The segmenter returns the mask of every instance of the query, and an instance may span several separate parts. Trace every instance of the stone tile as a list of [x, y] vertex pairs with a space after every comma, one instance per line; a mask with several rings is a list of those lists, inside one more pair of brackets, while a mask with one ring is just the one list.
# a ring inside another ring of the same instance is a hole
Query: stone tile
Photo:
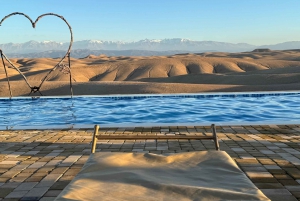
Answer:
[[245, 172], [247, 176], [251, 179], [258, 178], [273, 178], [273, 175], [268, 172]]
[[57, 197], [43, 197], [38, 201], [54, 201], [56, 198]]
[[41, 197], [46, 193], [49, 188], [47, 187], [42, 187], [40, 188], [34, 188], [29, 191], [25, 196], [26, 197], [36, 197], [40, 198]]
[[233, 151], [238, 152], [247, 152], [242, 148], [231, 148]]
[[277, 179], [281, 179], [282, 180], [287, 179], [291, 179], [293, 178], [286, 174], [274, 174], [273, 176]]
[[279, 181], [274, 178], [251, 178], [251, 181], [254, 183], [279, 183], [277, 182]]
[[281, 168], [279, 166], [275, 165], [264, 165], [265, 168], [269, 170], [281, 170]]
[[276, 163], [270, 159], [258, 159], [259, 162], [264, 165], [275, 165]]
[[39, 201], [40, 199], [40, 197], [29, 197], [25, 195], [25, 197], [23, 197], [19, 200], [22, 201]]
[[283, 175], [287, 173], [282, 169], [268, 169], [268, 173], [269, 172], [274, 175], [275, 174], [279, 175], [279, 174]]
[[0, 177], [0, 182], [3, 183], [8, 181], [12, 178], [8, 177]]
[[66, 170], [68, 171], [63, 174], [65, 175], [74, 175], [75, 176], [80, 172], [81, 168], [76, 168], [72, 169]]
[[29, 176], [15, 176], [17, 177], [14, 177], [8, 181], [12, 182], [21, 182], [25, 181], [28, 177]]
[[271, 195], [279, 195], [288, 196], [292, 194], [286, 189], [263, 189], [261, 190], [266, 196]]
[[282, 184], [278, 183], [253, 183], [255, 184], [257, 188], [262, 189], [285, 189], [285, 188]]
[[291, 192], [293, 196], [294, 196], [299, 199], [300, 197], [300, 192], [298, 191], [295, 191]]
[[24, 190], [25, 191], [13, 191], [6, 196], [5, 198], [21, 198], [25, 196], [26, 193], [27, 195], [28, 191]]
[[69, 181], [57, 181], [59, 182], [55, 182], [50, 188], [52, 190], [62, 190], [71, 182]]
[[0, 198], [4, 198], [5, 197], [9, 194], [15, 189], [12, 188], [0, 188]]
[[298, 170], [294, 171], [287, 171], [290, 176], [291, 176], [295, 179], [300, 179], [300, 171]]
[[24, 181], [26, 182], [40, 182], [43, 178], [43, 176], [31, 176], [33, 177], [29, 177], [29, 178]]
[[68, 175], [70, 176], [63, 176], [58, 180], [61, 181], [72, 181], [75, 176]]
[[246, 166], [245, 168], [244, 165], [241, 169], [245, 172], [267, 172], [267, 169], [264, 167], [250, 167]]
[[60, 194], [62, 190], [49, 190], [49, 192], [48, 190], [44, 196], [45, 197], [56, 197]]
[[48, 175], [41, 181], [44, 182], [54, 182], [58, 180], [62, 175], [63, 174], [54, 174], [52, 173]]
[[282, 180], [280, 179], [278, 180], [281, 184], [286, 185], [298, 185], [298, 181], [297, 183], [294, 179], [286, 179]]
[[268, 198], [272, 201], [297, 201], [297, 199], [292, 195], [267, 195]]
[[46, 162], [37, 162], [33, 164], [28, 167], [29, 168], [40, 168], [46, 164]]
[[289, 190], [290, 191], [300, 191], [300, 185], [285, 185], [285, 188]]
[[25, 182], [21, 184], [14, 190], [17, 191], [28, 191], [32, 189], [32, 188], [38, 184], [38, 182]]
[[82, 156], [70, 156], [63, 161], [62, 162], [62, 163], [58, 165], [61, 166], [65, 167], [70, 166], [80, 158]]
[[273, 151], [269, 150], [260, 150], [261, 153], [268, 155], [274, 155], [275, 153]]
[[4, 165], [15, 165], [21, 162], [19, 161], [12, 161], [6, 160], [8, 161], [1, 161], [0, 164], [1, 167], [4, 167]]
[[68, 170], [70, 168], [66, 167], [55, 167], [57, 168], [53, 169], [51, 173], [54, 174], [62, 174]]
[[16, 188], [22, 183], [16, 182], [7, 182], [9, 183], [5, 183], [0, 187], [3, 188]]

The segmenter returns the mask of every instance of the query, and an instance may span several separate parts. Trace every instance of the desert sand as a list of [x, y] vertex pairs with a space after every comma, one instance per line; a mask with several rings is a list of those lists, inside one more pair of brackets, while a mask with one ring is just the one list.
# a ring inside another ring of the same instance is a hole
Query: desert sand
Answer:
[[[251, 52], [235, 53], [229, 53], [217, 52], [193, 54], [183, 54], [168, 56], [134, 57], [126, 57], [122, 56], [114, 57], [109, 57], [105, 55], [90, 55], [85, 58], [78, 59], [72, 58], [71, 61], [72, 79], [74, 95], [131, 94], [172, 93], [224, 92], [261, 91], [281, 91], [300, 90], [300, 50], [286, 50], [282, 51], [256, 50]], [[58, 63], [60, 59], [42, 58], [36, 59], [24, 58], [26, 59], [10, 58], [10, 59], [28, 79], [29, 83], [33, 86], [38, 86], [41, 81], [50, 69]], [[64, 73], [61, 68], [56, 68], [40, 88], [43, 95], [69, 95], [69, 75]], [[18, 72], [14, 69], [6, 62], [9, 77], [12, 88], [13, 96], [25, 96], [29, 94], [30, 89]], [[9, 96], [8, 86], [4, 69], [1, 62], [0, 71], [0, 96], [5, 97]], [[65, 60], [64, 64], [68, 64]], [[40, 95], [36, 93], [34, 95]]]

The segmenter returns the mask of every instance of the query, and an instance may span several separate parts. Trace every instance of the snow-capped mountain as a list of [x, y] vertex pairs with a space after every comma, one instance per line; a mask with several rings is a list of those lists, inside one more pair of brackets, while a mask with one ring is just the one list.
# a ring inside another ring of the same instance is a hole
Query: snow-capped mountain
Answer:
[[[73, 44], [72, 49], [79, 49], [102, 50], [138, 50], [161, 51], [172, 51], [176, 50], [187, 51], [220, 51], [235, 52], [251, 50], [256, 47], [252, 45], [244, 43], [238, 44], [210, 41], [193, 41], [188, 39], [174, 38], [172, 39], [153, 40], [147, 39], [132, 42], [114, 41], [90, 40], [75, 41]], [[12, 43], [0, 44], [0, 48], [6, 53], [28, 53], [45, 51], [52, 50], [65, 50], [69, 47], [69, 43], [61, 43], [53, 41], [45, 41], [41, 42], [33, 41], [29, 41], [24, 43]]]
[[[138, 56], [161, 55], [167, 55], [175, 53], [216, 52], [238, 52], [251, 51], [260, 48], [268, 48], [273, 50], [296, 49], [300, 49], [300, 41], [295, 41], [282, 43], [271, 45], [257, 46], [244, 43], [238, 43], [236, 44], [223, 42], [209, 41], [195, 41], [187, 39], [177, 38], [173, 38], [171, 39], [145, 39], [143, 40], [130, 42], [118, 41], [89, 40], [75, 41], [72, 47], [72, 56], [76, 55], [81, 58], [85, 54], [103, 53], [113, 56], [127, 55], [128, 56]], [[69, 42], [65, 43], [52, 41], [46, 41], [38, 42], [34, 40], [23, 43], [10, 43], [0, 44], [0, 47], [6, 55], [17, 57], [51, 57], [62, 56], [69, 46]]]
[[30, 41], [23, 43], [12, 43], [0, 44], [0, 49], [2, 49], [4, 53], [23, 53], [38, 52], [48, 50], [54, 50], [67, 49], [65, 48], [69, 46], [62, 43], [61, 43], [53, 41], [47, 41], [39, 42], [31, 40], [32, 41]]

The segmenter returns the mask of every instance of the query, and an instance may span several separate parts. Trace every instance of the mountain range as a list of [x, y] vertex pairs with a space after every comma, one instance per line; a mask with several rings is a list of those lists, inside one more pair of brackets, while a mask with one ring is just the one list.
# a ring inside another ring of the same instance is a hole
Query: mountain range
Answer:
[[[182, 53], [219, 52], [237, 52], [252, 51], [253, 49], [266, 48], [274, 50], [296, 49], [300, 49], [300, 41], [293, 41], [269, 45], [258, 46], [245, 43], [236, 43], [238, 44], [212, 41], [195, 41], [187, 39], [177, 38], [171, 39], [154, 40], [146, 39], [132, 42], [114, 41], [90, 40], [74, 41], [71, 54], [72, 57], [79, 58], [92, 54], [96, 55], [105, 54], [108, 56], [140, 56], [163, 55], [168, 55]], [[48, 57], [54, 58], [63, 56], [69, 45], [69, 42], [65, 43], [53, 41], [47, 41], [39, 42], [34, 40], [23, 43], [10, 43], [0, 44], [0, 49], [9, 57], [15, 57], [22, 58], [27, 57], [31, 58]]]

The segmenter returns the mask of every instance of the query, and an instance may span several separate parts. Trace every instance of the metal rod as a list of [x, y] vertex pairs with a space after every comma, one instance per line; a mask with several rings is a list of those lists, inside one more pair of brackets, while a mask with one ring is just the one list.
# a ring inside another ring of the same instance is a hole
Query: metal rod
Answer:
[[95, 153], [97, 139], [117, 140], [131, 140], [152, 139], [156, 140], [165, 139], [170, 140], [174, 139], [181, 140], [179, 139], [198, 140], [211, 139], [214, 141], [216, 150], [219, 151], [219, 145], [216, 132], [215, 124], [211, 124], [212, 132], [213, 136], [207, 136], [187, 135], [139, 135], [98, 135], [99, 126], [97, 125], [94, 126], [94, 133], [92, 141], [92, 146], [91, 153]]
[[32, 88], [32, 87], [23, 73], [9, 60], [3, 52], [2, 51], [2, 56], [6, 59], [13, 68], [19, 72], [19, 73], [23, 78], [29, 87]]
[[67, 25], [69, 29], [71, 37], [70, 40], [70, 42], [67, 52], [62, 58], [59, 63], [50, 70], [47, 75], [43, 78], [39, 87], [41, 87], [44, 82], [51, 73], [53, 71], [58, 67], [67, 56], [70, 53], [73, 42], [73, 36], [72, 29], [70, 25], [64, 17], [53, 13], [45, 13], [47, 14], [40, 15], [36, 20], [34, 23], [34, 27], [36, 23], [43, 17], [48, 15], [52, 15], [58, 17], [64, 21]]
[[120, 135], [98, 135], [98, 131], [99, 127], [98, 125], [95, 125], [94, 136], [93, 135], [92, 148], [92, 153], [96, 152], [95, 151], [96, 143], [96, 139], [118, 140], [141, 140], [152, 139], [157, 140], [164, 139], [170, 140], [174, 139], [178, 140], [182, 139], [189, 140], [202, 140], [209, 139], [213, 140], [215, 144], [216, 150], [219, 150], [219, 146], [217, 137], [215, 129], [215, 125], [213, 123], [212, 127], [212, 131], [213, 135], [211, 136], [206, 136], [186, 135], [171, 135], [173, 136], [167, 135]]
[[92, 146], [91, 153], [95, 153], [97, 140], [98, 132], [99, 128], [99, 125], [95, 125], [94, 128], [94, 132], [92, 142]]
[[68, 58], [69, 71], [70, 75], [70, 85], [71, 99], [73, 96], [73, 91], [72, 84], [72, 80], [71, 65], [70, 57], [70, 53], [69, 51]]
[[216, 149], [217, 150], [219, 151], [220, 150], [219, 145], [218, 138], [217, 137], [216, 128], [215, 124], [213, 124], [211, 125], [213, 136], [213, 137]]
[[42, 97], [43, 95], [40, 91], [38, 87], [34, 86], [36, 87], [31, 87], [31, 90], [29, 94], [28, 95], [28, 96], [33, 93], [33, 94], [37, 92], [39, 92]]
[[210, 139], [214, 140], [213, 136], [185, 136], [187, 135], [181, 136], [177, 136], [179, 135], [173, 136], [169, 136], [163, 135], [165, 136], [155, 135], [149, 135], [141, 136], [143, 135], [138, 136], [126, 135], [98, 135], [97, 138], [100, 139], [120, 139], [124, 140], [131, 139], [129, 140], [136, 139], [138, 140], [143, 139], [189, 139], [193, 140]]
[[8, 84], [8, 86], [10, 94], [10, 100], [12, 97], [12, 93], [11, 89], [10, 82], [7, 71], [3, 56], [2, 50], [0, 50], [1, 56], [2, 61], [6, 76]]
[[23, 13], [19, 12], [16, 12], [12, 13], [4, 17], [0, 22], [0, 27], [2, 25], [3, 21], [10, 17], [10, 16], [17, 15], [22, 15], [26, 17], [31, 23], [33, 28], [35, 28], [34, 22], [33, 22], [29, 16]]

